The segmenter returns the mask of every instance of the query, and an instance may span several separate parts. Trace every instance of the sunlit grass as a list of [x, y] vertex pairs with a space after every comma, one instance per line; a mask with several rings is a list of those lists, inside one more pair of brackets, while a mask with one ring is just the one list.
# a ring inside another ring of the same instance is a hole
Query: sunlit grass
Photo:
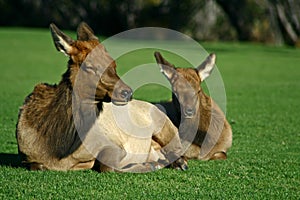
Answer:
[[[167, 169], [145, 174], [124, 174], [112, 173], [100, 174], [92, 171], [62, 172], [33, 172], [16, 167], [17, 151], [17, 145], [15, 137], [15, 125], [17, 120], [18, 110], [24, 99], [32, 90], [35, 84], [40, 82], [57, 83], [66, 68], [67, 58], [56, 50], [53, 44], [48, 30], [20, 29], [0, 28], [1, 59], [0, 98], [0, 195], [0, 199], [72, 199], [76, 198], [95, 199], [298, 199], [300, 195], [300, 122], [300, 91], [300, 50], [288, 48], [236, 43], [203, 43], [206, 50], [217, 54], [217, 65], [224, 81], [227, 98], [227, 118], [231, 122], [233, 130], [233, 145], [228, 154], [228, 160], [207, 162], [195, 161], [189, 161], [189, 170], [184, 172]], [[135, 97], [147, 100], [165, 100], [170, 98], [170, 91], [166, 88], [162, 91], [160, 86], [148, 85], [136, 90]], [[133, 55], [127, 55], [117, 60], [120, 77], [142, 61]], [[176, 58], [170, 57], [170, 61], [179, 66], [186, 64]], [[154, 62], [153, 53], [149, 51], [145, 54], [148, 60]], [[146, 78], [147, 74], [136, 78], [138, 79]], [[161, 75], [157, 67], [157, 75]]]

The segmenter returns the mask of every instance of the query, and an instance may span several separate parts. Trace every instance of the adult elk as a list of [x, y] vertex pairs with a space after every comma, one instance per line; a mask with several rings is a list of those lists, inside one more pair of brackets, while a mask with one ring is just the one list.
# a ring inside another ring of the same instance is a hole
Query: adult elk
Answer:
[[[89, 169], [93, 168], [100, 171], [106, 171], [110, 170], [143, 172], [153, 170], [161, 167], [181, 151], [181, 146], [176, 127], [172, 127], [171, 122], [165, 124], [162, 128], [171, 132], [167, 137], [159, 131], [151, 133], [162, 149], [155, 151], [151, 145], [145, 146], [148, 151], [147, 157], [141, 160], [128, 159], [128, 148], [123, 148], [124, 140], [116, 138], [122, 131], [110, 125], [113, 120], [112, 114], [114, 106], [108, 102], [113, 102], [116, 108], [123, 106], [131, 101], [132, 89], [122, 82], [116, 73], [116, 63], [109, 55], [93, 33], [92, 29], [86, 23], [81, 23], [77, 30], [77, 40], [72, 39], [57, 28], [54, 24], [49, 25], [56, 49], [66, 54], [69, 58], [67, 71], [63, 74], [62, 79], [57, 86], [43, 83], [36, 85], [32, 93], [28, 96], [20, 109], [16, 132], [19, 153], [23, 164], [31, 170], [66, 170]], [[149, 138], [150, 144], [153, 139]]]
[[179, 129], [180, 137], [185, 140], [191, 142], [191, 145], [185, 153], [184, 156], [188, 159], [213, 160], [227, 158], [227, 150], [232, 146], [232, 132], [231, 127], [227, 121], [224, 114], [217, 104], [208, 96], [204, 93], [201, 87], [201, 84], [211, 73], [215, 64], [215, 54], [210, 54], [202, 64], [196, 68], [177, 68], [166, 60], [159, 52], [155, 52], [154, 56], [161, 69], [161, 71], [171, 84], [173, 93], [172, 96], [172, 102], [162, 103], [165, 108], [168, 115], [173, 122]]

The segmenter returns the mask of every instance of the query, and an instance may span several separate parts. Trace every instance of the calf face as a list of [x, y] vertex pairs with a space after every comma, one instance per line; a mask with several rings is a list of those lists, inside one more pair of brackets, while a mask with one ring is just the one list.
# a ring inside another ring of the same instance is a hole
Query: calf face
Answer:
[[198, 113], [199, 104], [200, 100], [200, 95], [202, 91], [201, 84], [211, 73], [215, 63], [215, 54], [209, 55], [206, 59], [201, 65], [196, 68], [175, 68], [175, 66], [171, 64], [165, 59], [162, 56], [159, 52], [155, 52], [155, 57], [158, 64], [160, 65], [161, 71], [170, 82], [172, 86], [172, 90], [176, 98], [180, 102], [174, 102], [178, 104], [176, 107], [180, 108], [181, 115], [185, 118], [191, 118], [195, 117], [196, 113]]
[[111, 101], [116, 104], [123, 104], [127, 102], [131, 99], [132, 89], [122, 82], [116, 72], [116, 66], [115, 62], [106, 51], [103, 45], [99, 43], [98, 39], [94, 34], [91, 28], [86, 23], [81, 23], [78, 28], [77, 33], [77, 40], [74, 40], [61, 31], [53, 24], [50, 25], [50, 29], [52, 34], [53, 40], [57, 50], [62, 52], [70, 58], [67, 72], [65, 75], [64, 79], [68, 79], [72, 88], [74, 88], [76, 81], [78, 87], [77, 94], [83, 99], [89, 99], [93, 101]]

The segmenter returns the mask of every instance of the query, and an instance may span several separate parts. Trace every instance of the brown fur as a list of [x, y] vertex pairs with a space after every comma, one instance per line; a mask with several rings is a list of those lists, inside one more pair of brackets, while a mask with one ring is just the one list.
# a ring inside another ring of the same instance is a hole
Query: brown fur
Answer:
[[[93, 98], [99, 102], [93, 105], [96, 109], [101, 109], [103, 99], [112, 99], [116, 102], [127, 102], [129, 97], [121, 99], [118, 94], [114, 95], [112, 93], [114, 85], [119, 81], [119, 91], [126, 91], [131, 94], [131, 89], [126, 85], [120, 81], [119, 77], [115, 73], [115, 64], [113, 60], [101, 45], [92, 31], [84, 22], [78, 28], [78, 40], [75, 41], [63, 33], [53, 24], [50, 26], [54, 42], [57, 49], [69, 56], [68, 69], [63, 75], [59, 85], [38, 84], [30, 95], [25, 100], [24, 104], [20, 109], [16, 132], [18, 144], [19, 152], [22, 158], [22, 163], [30, 169], [45, 169], [64, 170], [73, 169], [92, 168], [95, 158], [87, 152], [84, 151], [77, 133], [73, 122], [72, 103], [72, 94], [75, 81], [81, 65], [87, 56], [94, 48], [98, 47], [103, 59], [99, 59], [100, 61], [99, 66], [92, 66], [95, 71], [100, 70], [100, 68], [109, 65], [108, 69], [103, 73], [103, 77], [108, 77], [104, 85], [100, 80], [97, 86], [95, 94], [91, 97], [86, 93], [80, 93], [83, 99]], [[84, 81], [83, 85], [88, 85]], [[86, 72], [87, 75], [92, 72]], [[108, 74], [109, 71], [114, 72]]]
[[[86, 23], [82, 23], [78, 28], [77, 39], [76, 42], [63, 33], [53, 24], [50, 27], [56, 48], [64, 53], [70, 58], [67, 71], [63, 74], [62, 79], [58, 85], [38, 84], [33, 91], [25, 100], [24, 104], [20, 109], [16, 130], [19, 152], [22, 158], [22, 163], [30, 169], [35, 170], [66, 170], [91, 169], [109, 171], [131, 171], [142, 172], [159, 168], [163, 166], [159, 159], [170, 160], [169, 152], [174, 152], [180, 156], [181, 150], [180, 142], [176, 127], [172, 127], [171, 122], [166, 123], [168, 134], [160, 132], [154, 132], [159, 144], [163, 147], [174, 141], [170, 146], [153, 153], [149, 152], [154, 147], [148, 146], [143, 150], [149, 154], [149, 158], [139, 162], [128, 159], [128, 153], [130, 149], [122, 148], [127, 140], [119, 139], [125, 135], [120, 134], [118, 138], [113, 138], [122, 130], [109, 126], [109, 122], [115, 120], [110, 115], [111, 110], [108, 105], [103, 111], [103, 103], [112, 101], [116, 105], [126, 105], [131, 98], [132, 90], [120, 80], [116, 73], [116, 66], [114, 60], [110, 57]], [[145, 105], [135, 106], [138, 113]], [[106, 162], [115, 167], [106, 166]], [[92, 50], [97, 53], [90, 54]]]
[[[207, 76], [210, 74], [214, 64], [215, 55], [211, 55], [197, 68], [176, 68], [162, 57], [160, 53], [156, 52], [155, 55], [157, 61], [160, 65], [163, 73], [171, 83], [173, 90], [172, 102], [167, 102], [162, 104], [165, 108], [168, 115], [175, 125], [179, 128], [180, 136], [188, 141], [192, 143], [185, 153], [185, 157], [189, 159], [212, 160], [223, 159], [227, 159], [227, 150], [231, 147], [232, 141], [232, 132], [231, 127], [227, 121], [223, 112], [213, 100], [202, 91], [201, 84], [201, 80], [206, 79], [200, 75]], [[197, 132], [194, 138], [194, 132]]]

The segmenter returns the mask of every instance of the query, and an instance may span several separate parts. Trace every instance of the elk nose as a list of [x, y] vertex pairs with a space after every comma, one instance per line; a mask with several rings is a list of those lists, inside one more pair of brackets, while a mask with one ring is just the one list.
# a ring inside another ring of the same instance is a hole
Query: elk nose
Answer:
[[185, 116], [187, 117], [191, 117], [195, 114], [195, 110], [192, 108], [186, 108], [185, 111]]
[[132, 94], [132, 90], [122, 90], [121, 93], [121, 98], [128, 100], [131, 100]]

